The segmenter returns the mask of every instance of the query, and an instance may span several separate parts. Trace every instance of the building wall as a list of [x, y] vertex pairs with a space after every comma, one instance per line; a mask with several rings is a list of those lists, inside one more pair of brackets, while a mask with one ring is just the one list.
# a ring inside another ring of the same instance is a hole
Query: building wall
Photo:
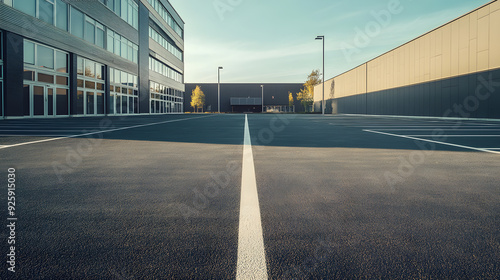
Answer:
[[[233, 108], [231, 107], [230, 98], [234, 97], [239, 98], [261, 98], [262, 94], [261, 85], [264, 85], [264, 106], [288, 106], [289, 102], [289, 96], [288, 92], [292, 92], [294, 97], [294, 103], [296, 112], [301, 112], [305, 110], [300, 103], [296, 99], [296, 93], [299, 92], [303, 85], [299, 83], [293, 84], [262, 84], [258, 83], [252, 84], [235, 84], [221, 83], [220, 87], [221, 99], [221, 112], [232, 112]], [[186, 84], [186, 92], [184, 102], [184, 112], [192, 112], [195, 110], [190, 106], [191, 100], [191, 92], [199, 85], [204, 93], [206, 102], [205, 111], [216, 112], [218, 111], [218, 84], [208, 83], [209, 84]]]
[[[464, 92], [466, 87], [469, 95], [474, 94], [475, 90], [482, 85], [480, 78], [488, 80], [491, 73], [496, 78], [496, 69], [500, 68], [500, 8], [500, 1], [493, 1], [459, 18], [351, 70], [325, 82], [325, 96], [329, 97], [329, 103], [325, 108], [328, 112], [341, 113], [356, 113], [437, 116], [443, 116], [443, 108], [451, 108], [455, 103], [462, 104], [466, 96]], [[402, 108], [412, 102], [410, 97], [419, 93], [421, 87], [424, 91], [423, 95], [429, 94], [428, 102], [423, 104], [410, 113]], [[438, 95], [443, 91], [446, 95], [449, 89], [452, 102], [447, 102]], [[483, 108], [489, 106], [488, 101], [492, 102], [497, 99], [494, 93], [488, 100], [481, 100]], [[319, 111], [320, 95], [315, 94], [315, 108]], [[479, 114], [485, 117], [495, 117], [495, 111], [487, 114]], [[438, 98], [442, 101], [438, 105], [429, 103]], [[399, 95], [406, 95], [410, 98], [406, 100], [400, 99]], [[321, 92], [321, 85], [315, 87], [315, 92]], [[438, 106], [440, 110], [429, 109]], [[364, 98], [356, 95], [366, 95]], [[374, 105], [380, 103], [381, 107]]]
[[[28, 1], [20, 0], [0, 0], [0, 32], [3, 55], [0, 59], [0, 68], [4, 70], [0, 82], [1, 89], [0, 117], [33, 117], [35, 93], [34, 86], [45, 88], [45, 92], [58, 87], [57, 83], [43, 82], [37, 79], [26, 80], [26, 70], [35, 71], [35, 77], [40, 73], [60, 75], [55, 70], [45, 69], [39, 65], [26, 63], [26, 41], [67, 54], [67, 73], [62, 75], [68, 76], [67, 91], [68, 106], [65, 114], [57, 114], [36, 115], [40, 117], [62, 116], [167, 113], [174, 111], [170, 107], [174, 92], [179, 98], [185, 90], [182, 76], [184, 72], [184, 62], [150, 37], [150, 26], [155, 28], [173, 46], [182, 53], [184, 49], [183, 32], [184, 22], [167, 0], [131, 0], [115, 2], [122, 4], [126, 3], [130, 12], [118, 14], [116, 10], [109, 7], [108, 0], [90, 1], [76, 1], [58, 0], [50, 2], [39, 0]], [[100, 74], [98, 84], [102, 84], [104, 88], [95, 88], [95, 95], [92, 102], [92, 90], [82, 85], [82, 79], [92, 79], [76, 73], [81, 59], [97, 63]], [[149, 63], [152, 56], [180, 78], [174, 79], [170, 75], [155, 72]], [[73, 31], [73, 19], [77, 18], [78, 13], [83, 13], [82, 38], [78, 37]], [[80, 113], [82, 91], [85, 97], [85, 104], [97, 101], [94, 113], [90, 110]], [[150, 84], [152, 80], [165, 86], [163, 92], [153, 94]], [[128, 81], [115, 81], [115, 70], [127, 73]], [[66, 28], [58, 24], [66, 21], [59, 18], [61, 7], [67, 7]], [[119, 35], [121, 54], [116, 52], [117, 47], [112, 44], [115, 40], [114, 33]], [[95, 36], [95, 42], [91, 42], [84, 36]], [[158, 6], [164, 10], [162, 16], [157, 12]], [[36, 3], [36, 9], [30, 11], [31, 3]], [[103, 30], [102, 37], [98, 35], [99, 30]], [[102, 46], [96, 41], [102, 38]], [[158, 107], [166, 109], [157, 110], [150, 110]], [[47, 23], [48, 16], [54, 18]], [[169, 19], [164, 19], [168, 13]], [[182, 112], [180, 105], [178, 112]], [[73, 15], [73, 10], [78, 12]], [[121, 11], [127, 10], [122, 7]]]

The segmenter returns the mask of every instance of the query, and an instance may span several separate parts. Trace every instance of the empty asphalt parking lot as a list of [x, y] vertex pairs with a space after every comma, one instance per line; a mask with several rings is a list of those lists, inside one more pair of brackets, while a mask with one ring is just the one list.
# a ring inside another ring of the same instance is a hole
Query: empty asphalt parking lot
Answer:
[[[0, 176], [4, 190], [0, 198], [4, 224], [1, 231], [3, 266], [0, 279], [361, 279], [500, 279], [500, 122], [350, 116], [292, 115], [185, 115], [127, 117], [0, 120]], [[8, 178], [15, 173], [15, 191], [8, 193]], [[8, 240], [14, 240], [15, 263], [8, 263], [12, 251]], [[15, 197], [15, 207], [8, 210], [8, 197]], [[7, 270], [14, 265], [15, 273]]]

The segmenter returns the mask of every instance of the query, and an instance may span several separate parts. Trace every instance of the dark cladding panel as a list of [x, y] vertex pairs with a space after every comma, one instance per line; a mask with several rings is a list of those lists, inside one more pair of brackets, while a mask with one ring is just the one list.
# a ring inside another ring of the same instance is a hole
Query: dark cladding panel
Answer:
[[5, 116], [23, 116], [24, 112], [24, 103], [30, 100], [24, 100], [23, 89], [23, 38], [16, 34], [9, 32], [3, 32], [4, 40], [4, 64], [3, 68], [4, 74], [4, 92]]
[[149, 70], [149, 10], [139, 1], [138, 5], [139, 11], [139, 39], [138, 62], [139, 84], [139, 113], [143, 114], [150, 112], [150, 103]]

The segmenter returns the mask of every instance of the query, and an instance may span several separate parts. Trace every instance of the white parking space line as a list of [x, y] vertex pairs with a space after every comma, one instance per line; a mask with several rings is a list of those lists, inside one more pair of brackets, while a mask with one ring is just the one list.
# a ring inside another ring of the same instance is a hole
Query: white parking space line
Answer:
[[237, 260], [237, 273], [236, 280], [261, 279], [268, 279], [267, 269], [265, 255], [259, 203], [254, 164], [247, 114], [245, 116], [244, 143], [242, 173], [240, 212], [239, 223], [238, 253]]
[[[27, 145], [47, 142], [59, 140], [64, 139], [80, 137], [93, 135], [98, 134], [111, 132], [124, 130], [142, 127], [144, 127], [162, 124], [183, 121], [197, 119], [211, 117], [215, 115], [210, 115], [208, 116], [197, 117], [189, 118], [185, 118], [181, 119], [164, 121], [160, 122], [144, 124], [131, 126], [98, 131], [86, 133], [77, 135], [73, 135], [61, 137], [46, 139], [35, 141], [21, 143], [4, 146], [0, 148], [0, 150], [15, 147]], [[34, 137], [38, 137], [40, 136], [34, 135], [30, 135]]]
[[[500, 135], [442, 135], [439, 137], [500, 137]], [[417, 137], [434, 137], [437, 135], [406, 135], [404, 136]]]
[[[467, 146], [461, 145], [432, 140], [413, 137], [413, 136], [400, 135], [388, 133], [378, 131], [370, 130], [366, 130], [366, 129], [362, 131], [373, 133], [390, 136], [404, 138], [409, 139], [426, 142], [434, 143], [439, 144], [456, 147], [466, 149], [473, 150], [490, 153], [496, 154], [500, 154], [500, 152], [498, 152], [486, 149]], [[436, 135], [432, 136], [430, 137], [436, 137], [434, 136]]]
[[377, 130], [390, 131], [430, 131], [434, 130], [451, 131], [461, 132], [462, 131], [500, 131], [500, 129], [449, 129], [435, 128], [431, 128], [423, 129], [419, 128], [417, 129], [379, 129]]

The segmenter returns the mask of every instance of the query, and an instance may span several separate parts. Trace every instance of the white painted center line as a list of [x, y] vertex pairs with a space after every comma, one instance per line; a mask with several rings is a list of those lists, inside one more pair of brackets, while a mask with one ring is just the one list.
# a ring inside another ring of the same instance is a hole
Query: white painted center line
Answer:
[[256, 180], [254, 163], [247, 115], [245, 116], [244, 142], [242, 172], [241, 195], [240, 210], [237, 266], [236, 280], [263, 279], [268, 279], [262, 230], [260, 210]]
[[468, 146], [460, 145], [449, 143], [437, 141], [426, 139], [418, 138], [410, 136], [394, 134], [382, 132], [371, 130], [366, 130], [366, 129], [362, 131], [373, 133], [390, 136], [403, 138], [433, 143], [439, 144], [456, 147], [466, 149], [473, 150], [490, 153], [499, 154], [500, 154], [500, 152], [498, 152], [486, 149], [481, 148], [477, 148]]

